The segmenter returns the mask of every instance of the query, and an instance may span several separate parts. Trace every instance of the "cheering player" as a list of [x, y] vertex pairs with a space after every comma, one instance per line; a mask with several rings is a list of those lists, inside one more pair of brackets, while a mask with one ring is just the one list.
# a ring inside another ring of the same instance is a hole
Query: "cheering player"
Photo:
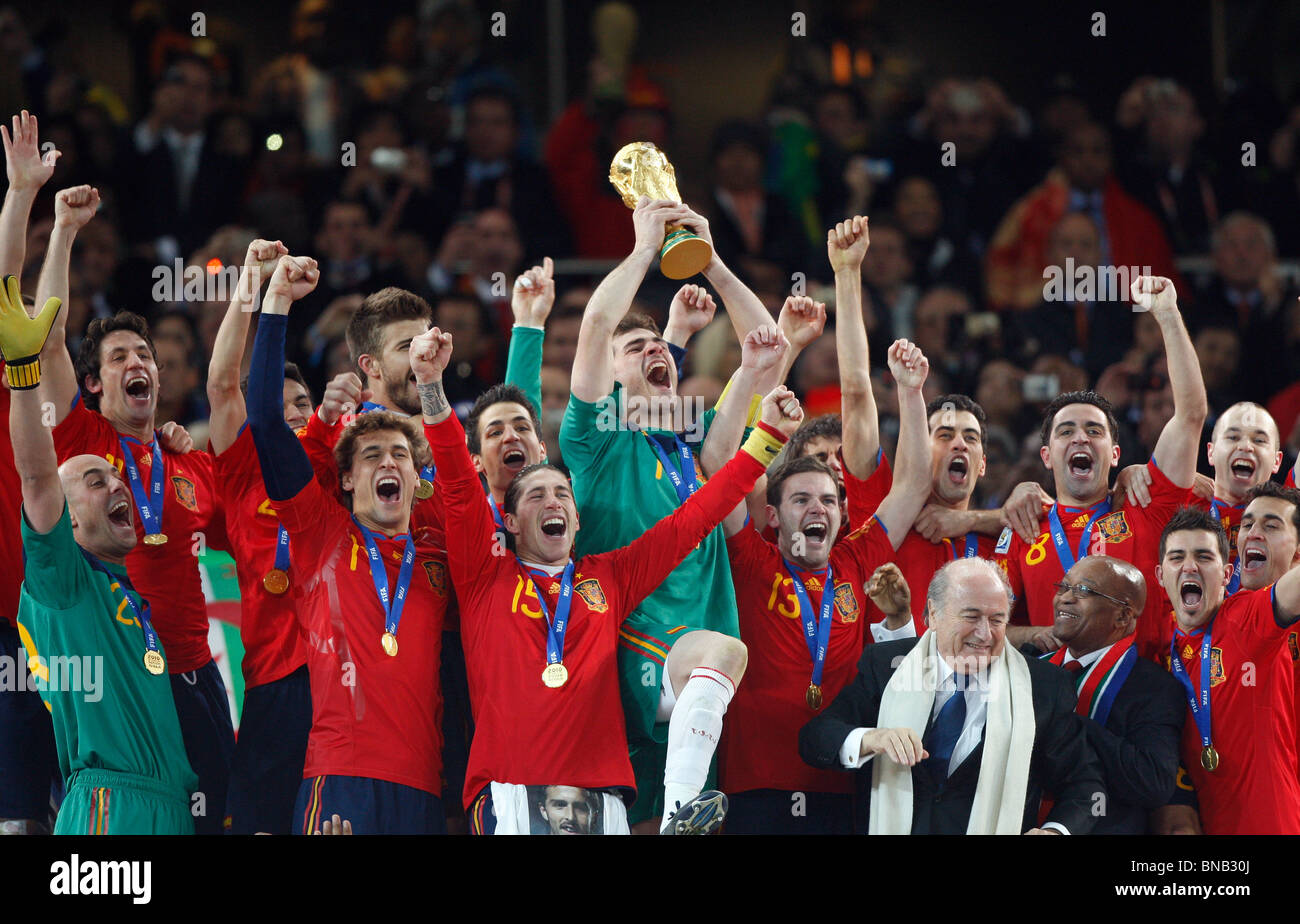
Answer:
[[[1077, 559], [1089, 554], [1104, 554], [1130, 562], [1146, 575], [1157, 561], [1156, 547], [1162, 527], [1185, 499], [1194, 480], [1199, 435], [1208, 410], [1199, 364], [1179, 311], [1173, 282], [1164, 277], [1140, 277], [1132, 283], [1133, 304], [1152, 312], [1164, 340], [1175, 403], [1174, 417], [1165, 425], [1149, 463], [1152, 502], [1147, 508], [1130, 507], [1111, 513], [1108, 497], [1109, 473], [1120, 457], [1115, 416], [1108, 400], [1090, 391], [1061, 394], [1049, 404], [1043, 419], [1041, 459], [1054, 476], [1056, 502], [1041, 520], [1038, 538], [1031, 544], [1009, 527], [1002, 532], [996, 550], [1018, 600], [1018, 616], [1029, 623], [1008, 627], [1008, 642], [1019, 646], [1030, 641], [1043, 651], [1056, 650], [1060, 642], [1052, 635], [1054, 587]], [[1145, 631], [1160, 623], [1159, 594], [1150, 593], [1138, 622], [1139, 644]]]
[[[226, 832], [236, 834], [290, 834], [295, 799], [300, 788], [312, 714], [306, 650], [295, 611], [301, 604], [300, 586], [292, 580], [290, 540], [267, 496], [251, 430], [246, 425], [246, 403], [239, 379], [247, 333], [262, 282], [271, 278], [280, 257], [288, 252], [282, 243], [254, 239], [249, 245], [238, 286], [216, 336], [208, 372], [207, 392], [211, 408], [209, 438], [216, 465], [217, 488], [224, 510], [240, 587], [242, 659], [245, 694], [226, 807]], [[288, 363], [284, 383], [284, 422], [299, 431], [312, 413], [311, 397], [301, 373]], [[296, 298], [312, 287], [312, 279], [298, 281]]]
[[[193, 834], [189, 795], [196, 781], [186, 757], [170, 685], [165, 676], [166, 653], [152, 625], [150, 603], [134, 591], [124, 563], [137, 541], [127, 486], [112, 465], [93, 453], [75, 456], [59, 467], [37, 387], [41, 379], [40, 350], [61, 303], [51, 298], [35, 320], [27, 317], [15, 277], [7, 276], [0, 297], [0, 350], [7, 359], [6, 384], [13, 389], [9, 423], [16, 467], [22, 482], [22, 539], [27, 564], [16, 623], [55, 730], [59, 765], [68, 789], [54, 828], [57, 834]], [[85, 685], [90, 666], [71, 672], [93, 659], [100, 665], [96, 690]]]
[[[730, 797], [728, 833], [836, 834], [852, 832], [852, 780], [843, 775], [809, 767], [798, 757], [798, 730], [854, 677], [866, 636], [864, 591], [878, 567], [890, 559], [924, 502], [929, 475], [922, 389], [929, 363], [917, 347], [900, 340], [889, 349], [889, 366], [898, 383], [901, 420], [898, 479], [871, 519], [838, 542], [840, 515], [837, 484], [827, 464], [806, 455], [783, 464], [768, 477], [766, 517], [778, 538], [774, 546], [746, 524], [743, 504], [724, 523], [737, 596], [742, 638], [750, 653], [747, 675], [732, 704], [721, 758], [723, 783]], [[911, 629], [911, 612], [903, 611], [903, 625]]]
[[[737, 456], [675, 511], [626, 547], [574, 560], [570, 554], [580, 523], [567, 477], [549, 465], [530, 466], [515, 477], [506, 496], [504, 517], [515, 554], [501, 556], [486, 536], [492, 521], [458, 421], [451, 413], [440, 380], [451, 354], [451, 336], [435, 329], [412, 344], [412, 360], [425, 410], [426, 433], [434, 450], [438, 483], [445, 496], [449, 530], [469, 538], [447, 549], [458, 596], [476, 726], [464, 796], [476, 832], [526, 833], [529, 786], [566, 786], [606, 790], [601, 807], [607, 833], [628, 833], [623, 795], [636, 793], [616, 684], [618, 629], [633, 609], [738, 504], [796, 428], [802, 413], [790, 392], [777, 388], [764, 400], [762, 421]], [[667, 829], [676, 834], [709, 833], [722, 820], [726, 803], [717, 792], [683, 802], [679, 822]], [[765, 352], [772, 363], [780, 360], [785, 342], [773, 326], [747, 336], [745, 354]]]
[[[1293, 669], [1286, 639], [1300, 616], [1300, 569], [1287, 570], [1275, 583], [1253, 590], [1242, 589], [1225, 599], [1224, 592], [1234, 569], [1227, 563], [1227, 538], [1219, 521], [1201, 510], [1183, 509], [1171, 519], [1160, 537], [1160, 559], [1154, 574], [1173, 604], [1173, 634], [1160, 658], [1184, 687], [1188, 705], [1180, 755], [1195, 784], [1204, 831], [1208, 834], [1300, 833], [1300, 782], [1297, 778]], [[1246, 512], [1252, 521], [1278, 519], [1273, 497], [1253, 499]], [[1238, 549], [1244, 563], [1249, 548], [1253, 565], [1257, 540], [1251, 539]]]
[[[41, 355], [45, 371], [39, 394], [53, 409], [55, 446], [61, 461], [88, 453], [103, 457], [125, 474], [136, 508], [136, 527], [142, 541], [127, 557], [128, 572], [140, 594], [152, 604], [159, 635], [168, 653], [167, 662], [186, 750], [200, 783], [193, 806], [197, 834], [221, 834], [234, 740], [233, 725], [225, 686], [208, 647], [208, 616], [195, 547], [228, 548], [211, 456], [203, 452], [175, 453], [164, 444], [155, 428], [159, 381], [154, 348], [144, 318], [126, 311], [108, 318], [92, 321], [81, 343], [75, 369], [66, 347], [63, 313], [56, 320]], [[98, 192], [86, 186], [61, 191], [56, 198], [55, 223], [38, 286], [38, 297], [67, 297], [70, 253], [75, 233], [92, 218], [98, 205]]]
[[350, 503], [346, 507], [314, 479], [307, 455], [285, 421], [283, 409], [284, 337], [290, 303], [315, 285], [318, 272], [314, 259], [281, 257], [262, 306], [249, 377], [248, 418], [269, 499], [289, 535], [294, 579], [302, 589], [300, 615], [307, 637], [313, 720], [294, 824], [303, 834], [318, 831], [321, 820], [335, 814], [349, 819], [356, 833], [443, 833], [445, 820], [441, 804], [441, 754], [439, 656], [448, 588], [443, 553], [428, 542], [426, 530], [409, 531], [420, 468], [429, 462], [428, 446], [413, 422], [381, 410], [364, 415], [346, 430], [335, 449], [341, 491]]

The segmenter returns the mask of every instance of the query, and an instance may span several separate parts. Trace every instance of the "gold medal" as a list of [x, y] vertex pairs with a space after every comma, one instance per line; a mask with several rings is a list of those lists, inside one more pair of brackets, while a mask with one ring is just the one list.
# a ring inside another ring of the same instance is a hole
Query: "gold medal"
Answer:
[[566, 667], [561, 663], [556, 663], [552, 664], [548, 664], [544, 670], [542, 676], [543, 684], [549, 688], [558, 688], [563, 686], [568, 680], [568, 672]]
[[816, 684], [810, 683], [805, 695], [806, 703], [811, 710], [816, 711], [820, 709], [823, 703], [823, 695], [822, 688]]
[[168, 537], [162, 533], [153, 533], [144, 535], [143, 541], [146, 545], [155, 546], [160, 546], [168, 543]]
[[144, 664], [149, 673], [153, 675], [161, 675], [165, 669], [165, 664], [163, 656], [159, 651], [153, 650], [147, 650], [143, 658]]
[[427, 499], [434, 494], [434, 484], [427, 479], [421, 478], [415, 490], [415, 494], [418, 499]]
[[1212, 772], [1216, 770], [1219, 765], [1220, 759], [1218, 752], [1211, 744], [1203, 748], [1201, 754], [1201, 766], [1208, 772]]
[[279, 595], [285, 593], [289, 586], [289, 575], [283, 570], [278, 568], [274, 568], [268, 571], [264, 577], [263, 582], [264, 587], [270, 594]]
[[398, 646], [395, 634], [391, 632], [385, 632], [381, 638], [381, 644], [386, 654], [391, 657], [395, 657], [398, 652]]

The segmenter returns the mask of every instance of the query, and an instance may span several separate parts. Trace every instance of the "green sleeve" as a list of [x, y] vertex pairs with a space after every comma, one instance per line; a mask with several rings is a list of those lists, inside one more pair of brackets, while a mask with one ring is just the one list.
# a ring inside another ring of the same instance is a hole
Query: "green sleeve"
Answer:
[[509, 346], [505, 383], [519, 386], [534, 406], [540, 421], [542, 408], [540, 375], [542, 363], [542, 352], [544, 337], [544, 329], [515, 325], [512, 330]]
[[66, 501], [61, 518], [48, 533], [39, 533], [30, 526], [24, 513], [21, 519], [21, 535], [26, 560], [24, 570], [24, 584], [29, 595], [38, 602], [53, 609], [63, 610], [75, 605], [89, 585], [91, 570], [74, 538], [68, 507]]

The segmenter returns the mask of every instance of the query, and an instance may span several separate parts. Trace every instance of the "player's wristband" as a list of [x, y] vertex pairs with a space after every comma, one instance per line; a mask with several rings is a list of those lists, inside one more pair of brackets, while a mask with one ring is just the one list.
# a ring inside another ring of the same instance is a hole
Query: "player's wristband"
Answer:
[[771, 465], [783, 448], [787, 440], [783, 435], [764, 422], [760, 421], [750, 434], [741, 448], [766, 468]]
[[29, 390], [37, 387], [41, 379], [41, 370], [40, 357], [37, 355], [11, 361], [6, 361], [5, 370], [6, 383], [15, 390]]

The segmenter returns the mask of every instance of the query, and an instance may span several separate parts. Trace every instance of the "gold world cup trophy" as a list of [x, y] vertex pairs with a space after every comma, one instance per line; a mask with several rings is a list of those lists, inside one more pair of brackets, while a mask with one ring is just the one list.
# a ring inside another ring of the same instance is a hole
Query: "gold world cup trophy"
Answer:
[[[640, 197], [645, 196], [653, 200], [668, 200], [680, 203], [681, 198], [676, 186], [675, 171], [665, 154], [650, 142], [633, 142], [620, 149], [611, 163], [609, 179], [627, 206], [634, 209]], [[664, 241], [660, 252], [661, 270], [666, 277], [676, 280], [688, 278], [704, 270], [713, 257], [713, 250], [709, 243], [682, 226], [666, 225]]]

